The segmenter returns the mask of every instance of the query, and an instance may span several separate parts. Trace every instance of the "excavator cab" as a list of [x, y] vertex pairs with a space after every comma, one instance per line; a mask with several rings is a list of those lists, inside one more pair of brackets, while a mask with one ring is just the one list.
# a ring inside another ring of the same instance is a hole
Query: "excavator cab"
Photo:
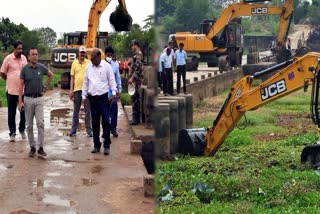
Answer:
[[[55, 48], [52, 49], [51, 56], [51, 62], [53, 67], [56, 68], [70, 68], [73, 61], [77, 58], [78, 54], [78, 51], [79, 47], [86, 44], [87, 34], [87, 32], [79, 31], [78, 32], [66, 33], [64, 36], [64, 44], [60, 45], [59, 45]], [[96, 37], [96, 41], [95, 43], [97, 48], [99, 48], [103, 51], [108, 45], [108, 32], [98, 32]], [[87, 56], [90, 57], [90, 50], [88, 50]]]
[[216, 21], [216, 19], [207, 19], [203, 20], [200, 24], [200, 34], [207, 34], [212, 26], [213, 26]]

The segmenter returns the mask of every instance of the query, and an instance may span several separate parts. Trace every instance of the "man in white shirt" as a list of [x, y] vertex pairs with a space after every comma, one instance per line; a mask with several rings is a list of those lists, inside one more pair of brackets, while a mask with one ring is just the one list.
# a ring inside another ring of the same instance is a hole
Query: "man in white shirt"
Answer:
[[[93, 139], [94, 145], [94, 149], [90, 152], [95, 153], [99, 153], [101, 145], [100, 138], [100, 118], [102, 118], [102, 123], [104, 139], [104, 154], [109, 156], [110, 150], [110, 143], [111, 145], [110, 133], [109, 116], [110, 102], [112, 102], [115, 97], [117, 91], [117, 87], [113, 71], [111, 65], [104, 60], [101, 60], [101, 53], [99, 49], [96, 48], [92, 50], [91, 57], [91, 63], [87, 66], [83, 83], [82, 92], [83, 105], [85, 106], [88, 100], [90, 102], [92, 121]], [[108, 92], [113, 94], [108, 98]]]
[[172, 63], [171, 50], [172, 49], [168, 48], [166, 49], [166, 53], [161, 55], [161, 62], [163, 71], [162, 72], [163, 91], [164, 95], [167, 96], [168, 94], [173, 95], [173, 80], [172, 67]]
[[175, 59], [177, 67], [177, 94], [181, 93], [180, 92], [181, 82], [181, 76], [182, 74], [183, 86], [184, 94], [186, 94], [186, 66], [187, 54], [183, 49], [184, 45], [185, 44], [181, 43], [179, 45], [179, 51], [178, 49], [175, 53]]

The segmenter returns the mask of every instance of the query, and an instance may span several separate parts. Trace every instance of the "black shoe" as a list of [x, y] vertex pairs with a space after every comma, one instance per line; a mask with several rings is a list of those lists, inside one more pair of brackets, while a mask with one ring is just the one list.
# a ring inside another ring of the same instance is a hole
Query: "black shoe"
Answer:
[[93, 153], [99, 153], [100, 152], [100, 148], [95, 148], [90, 152]]
[[115, 129], [115, 131], [111, 131], [111, 133], [114, 137], [118, 137], [118, 133]]
[[40, 147], [38, 151], [38, 155], [45, 156], [47, 155], [45, 151], [44, 153], [43, 147]]
[[33, 147], [31, 147], [31, 149], [29, 153], [29, 157], [34, 157], [36, 152], [36, 149]]
[[104, 155], [109, 155], [110, 153], [110, 149], [109, 148], [105, 148], [104, 151]]

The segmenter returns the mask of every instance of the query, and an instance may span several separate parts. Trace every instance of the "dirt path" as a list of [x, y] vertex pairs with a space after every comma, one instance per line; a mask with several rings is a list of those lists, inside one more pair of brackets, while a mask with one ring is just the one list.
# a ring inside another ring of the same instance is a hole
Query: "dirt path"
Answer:
[[304, 33], [304, 37], [306, 41], [309, 33], [311, 30], [311, 26], [307, 25], [294, 25], [294, 32], [288, 35], [288, 36], [291, 40], [292, 49], [296, 49], [299, 38], [302, 38], [302, 34]]
[[[7, 108], [0, 108], [0, 120], [4, 121], [0, 124], [0, 201], [1, 213], [16, 213], [13, 211], [26, 210], [32, 213], [95, 213], [99, 214], [112, 213], [153, 213], [153, 198], [144, 198], [143, 193], [143, 176], [147, 174], [140, 157], [130, 155], [129, 144], [130, 134], [124, 113], [120, 108], [118, 125], [119, 131], [119, 138], [112, 138], [111, 155], [107, 157], [102, 154], [91, 154], [92, 144], [92, 139], [86, 136], [84, 130], [73, 137], [66, 136], [70, 129], [72, 111], [70, 111], [72, 104], [68, 100], [66, 91], [57, 90], [47, 94], [45, 110], [45, 149], [49, 155], [44, 159], [28, 157], [29, 148], [27, 140], [22, 140], [18, 134], [16, 143], [10, 143], [6, 123]], [[80, 114], [81, 124], [83, 126], [83, 114]]]

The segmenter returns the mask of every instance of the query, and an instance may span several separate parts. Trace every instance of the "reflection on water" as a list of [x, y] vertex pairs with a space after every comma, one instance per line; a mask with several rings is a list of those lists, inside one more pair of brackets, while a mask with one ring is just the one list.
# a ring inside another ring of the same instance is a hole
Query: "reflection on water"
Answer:
[[[50, 204], [58, 206], [69, 207], [74, 207], [76, 204], [76, 202], [72, 200], [61, 199], [61, 197], [57, 195], [55, 195], [45, 194], [45, 197], [43, 198], [43, 202], [47, 204]], [[74, 213], [76, 213], [75, 211]]]

